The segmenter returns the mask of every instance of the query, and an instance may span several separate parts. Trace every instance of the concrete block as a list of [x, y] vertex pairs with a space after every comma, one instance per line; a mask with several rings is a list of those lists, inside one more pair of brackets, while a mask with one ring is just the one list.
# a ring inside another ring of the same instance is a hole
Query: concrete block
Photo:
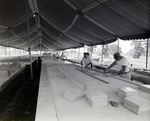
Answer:
[[85, 93], [81, 91], [74, 89], [76, 90], [70, 90], [65, 92], [63, 95], [67, 100], [71, 101], [75, 101], [84, 97]]
[[106, 106], [108, 103], [108, 97], [103, 91], [99, 90], [95, 90], [88, 92], [86, 95], [86, 100], [89, 105], [93, 108], [104, 106]]
[[134, 96], [138, 96], [138, 91], [135, 90], [129, 87], [121, 87], [123, 88], [118, 88], [117, 95], [123, 99], [127, 97]]

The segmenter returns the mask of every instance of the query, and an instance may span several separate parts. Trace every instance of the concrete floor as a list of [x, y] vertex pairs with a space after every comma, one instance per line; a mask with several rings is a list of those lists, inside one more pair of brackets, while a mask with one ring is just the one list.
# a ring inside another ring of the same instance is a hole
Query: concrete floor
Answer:
[[[132, 81], [122, 79], [119, 77], [115, 77], [115, 78], [109, 75], [106, 75], [102, 73], [93, 72], [92, 70], [85, 70], [89, 72], [87, 73], [93, 73], [91, 74], [97, 78], [94, 78], [77, 70], [82, 68], [71, 63], [59, 60], [55, 61], [51, 58], [43, 58], [42, 65], [40, 84], [39, 90], [37, 107], [36, 114], [36, 120], [34, 121], [111, 121], [134, 121], [132, 120], [141, 121], [150, 121], [150, 111], [147, 111], [138, 115], [137, 115], [126, 108], [122, 106], [123, 101], [124, 100], [119, 97], [118, 97], [116, 93], [117, 93], [118, 87], [130, 87], [138, 91], [139, 95], [139, 97], [141, 97], [150, 101], [150, 94], [144, 92], [139, 89], [140, 84], [135, 82], [129, 83]], [[74, 101], [69, 101], [62, 95], [66, 92], [72, 90], [77, 90], [85, 94], [88, 92], [92, 90], [101, 90], [106, 94], [108, 95], [108, 101], [114, 101], [118, 103], [120, 107], [113, 107], [109, 102], [107, 106], [104, 106], [96, 108], [91, 108], [89, 104], [86, 101], [85, 96], [81, 99]], [[86, 85], [86, 91], [82, 88]], [[99, 80], [102, 80], [109, 83], [105, 83]]]

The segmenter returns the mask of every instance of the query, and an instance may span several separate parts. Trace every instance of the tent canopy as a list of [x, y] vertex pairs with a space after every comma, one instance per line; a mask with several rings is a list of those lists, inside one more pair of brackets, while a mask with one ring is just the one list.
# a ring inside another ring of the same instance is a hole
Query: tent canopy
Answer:
[[52, 51], [57, 50], [62, 50], [70, 48], [76, 48], [81, 47], [85, 45], [90, 45], [107, 44], [116, 41], [118, 37], [124, 40], [133, 39], [144, 39], [150, 37], [150, 0], [0, 0], [0, 45], [4, 45], [17, 48], [28, 50], [29, 46], [33, 50], [41, 50], [45, 51], [48, 50]]

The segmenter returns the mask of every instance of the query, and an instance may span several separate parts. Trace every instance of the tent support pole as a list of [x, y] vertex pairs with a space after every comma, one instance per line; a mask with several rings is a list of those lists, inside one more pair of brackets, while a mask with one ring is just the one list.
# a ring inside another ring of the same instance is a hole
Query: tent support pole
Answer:
[[79, 46], [78, 55], [78, 60], [80, 57], [80, 48]]
[[91, 60], [92, 58], [93, 50], [93, 46], [92, 44], [91, 51]]
[[102, 52], [101, 63], [103, 63], [103, 56], [104, 44], [102, 46]]
[[9, 60], [10, 58], [10, 45], [9, 47]]
[[5, 57], [7, 52], [6, 51], [6, 45], [5, 48]]
[[119, 53], [119, 39], [117, 37], [118, 42], [117, 47], [117, 53]]
[[28, 35], [28, 49], [30, 62], [30, 68], [31, 78], [33, 81], [33, 74], [32, 61], [31, 51], [30, 44], [31, 44], [30, 41], [30, 35], [29, 32], [30, 32], [29, 28], [30, 30], [29, 25], [29, 21], [28, 8], [28, 3], [26, 1], [27, 13], [27, 29], [28, 33], [27, 31]]
[[146, 69], [148, 66], [148, 37], [147, 39], [147, 43], [146, 56]]
[[[39, 56], [38, 53], [38, 41], [39, 37], [38, 36], [39, 36], [38, 23], [38, 14], [35, 14], [35, 18], [37, 30], [37, 55]], [[37, 68], [38, 66], [38, 57], [36, 60]]]

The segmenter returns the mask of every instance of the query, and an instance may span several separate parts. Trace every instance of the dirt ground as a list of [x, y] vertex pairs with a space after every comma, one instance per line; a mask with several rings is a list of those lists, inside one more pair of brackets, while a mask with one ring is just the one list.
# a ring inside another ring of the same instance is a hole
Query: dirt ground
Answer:
[[37, 67], [35, 61], [33, 64], [33, 75], [34, 79], [32, 81], [30, 78], [30, 69], [28, 65], [25, 70], [12, 81], [7, 87], [7, 88], [0, 93], [0, 121], [34, 121], [35, 119], [36, 108], [38, 92], [40, 75], [41, 68], [40, 65]]

